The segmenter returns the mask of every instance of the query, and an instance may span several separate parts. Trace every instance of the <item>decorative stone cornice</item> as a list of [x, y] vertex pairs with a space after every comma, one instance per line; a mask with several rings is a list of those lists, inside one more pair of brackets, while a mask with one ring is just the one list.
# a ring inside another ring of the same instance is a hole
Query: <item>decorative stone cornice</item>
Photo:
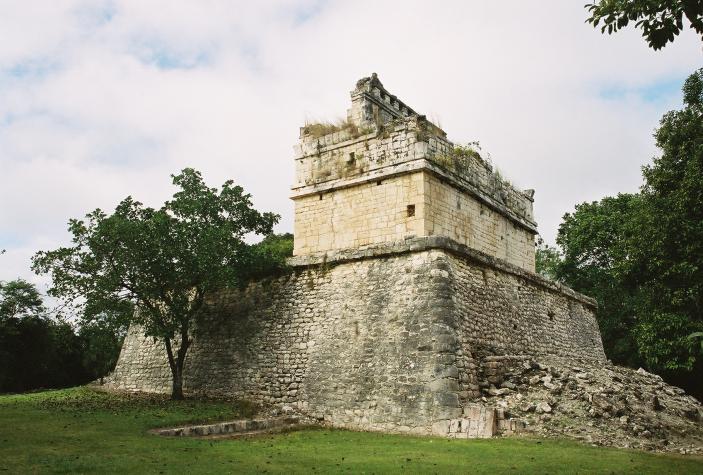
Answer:
[[[387, 112], [392, 118], [402, 118], [419, 115], [415, 111], [384, 88], [376, 73], [372, 73], [370, 77], [363, 78], [357, 81], [355, 89], [351, 92], [352, 102], [359, 101], [368, 101], [373, 103]], [[372, 117], [366, 117], [366, 121], [372, 121]]]
[[534, 234], [538, 233], [537, 225], [533, 220], [518, 214], [484, 189], [472, 183], [466, 178], [456, 173], [447, 170], [426, 157], [427, 148], [424, 142], [416, 142], [416, 158], [404, 162], [396, 163], [369, 171], [351, 178], [340, 178], [292, 188], [291, 199], [295, 199], [339, 189], [351, 187], [381, 179], [393, 177], [425, 170], [433, 174], [453, 186], [474, 197], [480, 202], [509, 219], [514, 223], [528, 230]]

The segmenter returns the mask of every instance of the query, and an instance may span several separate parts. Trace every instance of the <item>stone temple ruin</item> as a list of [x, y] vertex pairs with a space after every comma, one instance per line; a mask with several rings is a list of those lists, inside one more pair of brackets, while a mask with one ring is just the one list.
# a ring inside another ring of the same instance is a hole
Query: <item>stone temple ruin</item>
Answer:
[[503, 180], [479, 154], [469, 149], [460, 149], [446, 139], [445, 133], [386, 91], [377, 77], [360, 80], [352, 94], [352, 103], [344, 129], [319, 136], [312, 126], [302, 128], [300, 145], [296, 149], [296, 177], [292, 195], [295, 205], [295, 256], [307, 256], [334, 251], [394, 243], [412, 238], [443, 237], [534, 273], [536, 227], [532, 211], [532, 193], [521, 192]]
[[[185, 365], [184, 386], [188, 393], [245, 398], [266, 405], [284, 407], [336, 427], [458, 437], [482, 437], [547, 426], [558, 410], [561, 395], [575, 393], [581, 407], [569, 409], [575, 419], [582, 408], [585, 416], [622, 418], [613, 407], [599, 406], [581, 383], [597, 380], [608, 366], [596, 320], [596, 301], [535, 274], [533, 191], [520, 191], [506, 181], [473, 149], [455, 146], [439, 128], [387, 91], [375, 75], [357, 82], [346, 122], [334, 126], [322, 124], [303, 126], [296, 152], [292, 196], [295, 206], [295, 247], [289, 274], [250, 284], [246, 291], [228, 291], [212, 296], [201, 318]], [[110, 384], [115, 388], [133, 391], [169, 392], [171, 377], [163, 349], [134, 326], [129, 332]], [[531, 401], [530, 390], [544, 400]]]

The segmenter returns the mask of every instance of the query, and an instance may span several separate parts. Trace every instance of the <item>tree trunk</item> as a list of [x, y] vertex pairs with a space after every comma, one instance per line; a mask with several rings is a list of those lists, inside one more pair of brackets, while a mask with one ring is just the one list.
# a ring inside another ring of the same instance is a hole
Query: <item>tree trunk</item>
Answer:
[[191, 342], [188, 336], [188, 325], [184, 323], [181, 327], [181, 342], [176, 355], [174, 356], [170, 338], [166, 337], [164, 340], [167, 352], [168, 360], [172, 375], [172, 387], [171, 400], [184, 400], [183, 387], [183, 370], [186, 355]]
[[184, 400], [183, 389], [183, 383], [182, 366], [181, 368], [177, 368], [176, 372], [173, 372], [172, 385], [172, 389], [171, 400]]
[[[180, 358], [175, 358], [174, 356], [170, 339], [168, 337], [164, 338], [168, 359], [169, 366], [172, 374], [172, 387], [171, 400], [184, 400], [183, 389], [183, 360]], [[181, 352], [179, 347], [179, 357]]]
[[[185, 323], [181, 327], [181, 343], [177, 352], [176, 362], [176, 366], [178, 377], [174, 377], [174, 386], [172, 396], [173, 399], [184, 399], [182, 390], [183, 382], [183, 369], [186, 355], [191, 342], [189, 338], [188, 331], [189, 326]], [[176, 390], [176, 383], [178, 383], [178, 387]]]

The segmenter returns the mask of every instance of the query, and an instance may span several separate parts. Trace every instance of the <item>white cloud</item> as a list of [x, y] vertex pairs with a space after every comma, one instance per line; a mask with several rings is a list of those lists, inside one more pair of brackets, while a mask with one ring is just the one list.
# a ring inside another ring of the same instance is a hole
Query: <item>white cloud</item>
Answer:
[[[521, 187], [536, 189], [536, 212], [542, 234], [552, 240], [562, 214], [579, 202], [623, 191], [635, 191], [640, 183], [639, 167], [655, 153], [651, 134], [662, 113], [680, 103], [678, 91], [649, 102], [640, 92], [685, 77], [700, 65], [701, 46], [694, 34], [685, 33], [661, 52], [652, 52], [634, 30], [607, 37], [585, 24], [586, 13], [579, 2], [421, 2], [212, 1], [0, 2], [0, 200], [0, 245], [9, 251], [0, 257], [0, 278], [31, 277], [28, 258], [35, 250], [52, 248], [67, 240], [65, 223], [98, 206], [108, 210], [127, 194], [156, 206], [171, 194], [169, 175], [188, 165], [201, 170], [213, 186], [231, 177], [253, 194], [257, 207], [278, 212], [284, 217], [278, 230], [292, 230], [292, 206], [288, 199], [293, 170], [292, 149], [305, 118], [331, 118], [344, 116], [355, 80], [376, 70], [387, 87], [418, 111], [439, 119], [454, 141], [480, 140], [499, 168]], [[608, 89], [622, 92], [612, 97], [602, 93]]]

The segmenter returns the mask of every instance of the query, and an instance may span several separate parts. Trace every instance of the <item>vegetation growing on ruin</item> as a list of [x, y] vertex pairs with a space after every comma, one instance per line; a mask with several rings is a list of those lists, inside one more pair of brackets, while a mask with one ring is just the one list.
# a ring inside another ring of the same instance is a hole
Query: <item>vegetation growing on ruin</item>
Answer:
[[450, 153], [437, 153], [433, 155], [431, 159], [436, 163], [446, 169], [459, 173], [468, 172], [472, 161], [477, 161], [482, 164], [485, 163], [480, 153], [480, 147], [478, 142], [472, 142], [464, 146], [456, 143]]
[[349, 130], [353, 132], [357, 128], [356, 125], [346, 120], [340, 120], [336, 122], [326, 122], [306, 123], [303, 129], [303, 134], [316, 138], [319, 138], [323, 136], [344, 130]]
[[172, 401], [162, 396], [131, 396], [100, 393], [85, 387], [21, 395], [0, 396], [0, 425], [4, 428], [0, 450], [0, 471], [8, 473], [286, 473], [399, 473], [561, 473], [575, 469], [582, 473], [630, 473], [637, 474], [698, 473], [703, 471], [703, 461], [699, 458], [652, 454], [641, 452], [587, 446], [568, 441], [521, 438], [500, 439], [456, 440], [323, 429], [316, 429], [247, 438], [216, 440], [165, 437], [149, 434], [148, 429], [185, 423], [235, 419], [252, 416], [252, 406], [232, 401]]
[[466, 161], [472, 159], [478, 160], [480, 162], [485, 164], [488, 162], [488, 158], [484, 159], [481, 153], [482, 149], [478, 141], [474, 141], [465, 145], [455, 144], [452, 152], [452, 156], [456, 159]]
[[325, 121], [321, 122], [307, 122], [303, 128], [303, 134], [311, 137], [318, 138], [334, 133], [344, 131], [349, 133], [350, 137], [358, 137], [370, 132], [368, 129], [361, 129], [351, 121], [347, 119], [339, 119], [333, 122], [329, 122]]
[[451, 171], [463, 176], [471, 178], [473, 174], [472, 171], [473, 164], [478, 164], [486, 169], [491, 176], [495, 186], [499, 188], [507, 188], [515, 186], [507, 179], [503, 175], [498, 169], [493, 166], [490, 156], [490, 154], [483, 152], [478, 141], [474, 141], [466, 145], [454, 144], [453, 149], [448, 153], [439, 153], [432, 156], [431, 160], [447, 170]]

